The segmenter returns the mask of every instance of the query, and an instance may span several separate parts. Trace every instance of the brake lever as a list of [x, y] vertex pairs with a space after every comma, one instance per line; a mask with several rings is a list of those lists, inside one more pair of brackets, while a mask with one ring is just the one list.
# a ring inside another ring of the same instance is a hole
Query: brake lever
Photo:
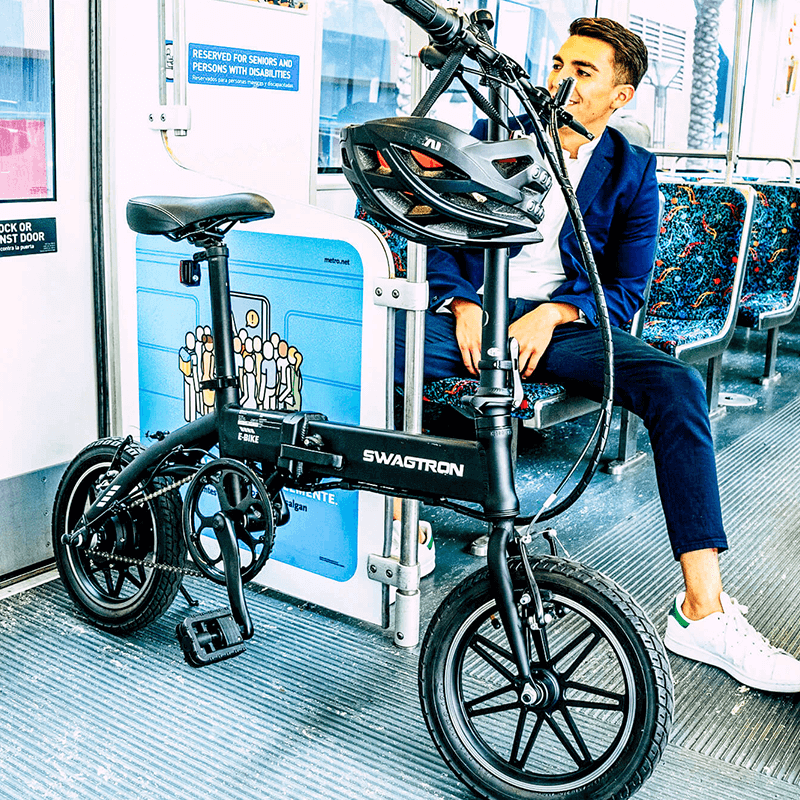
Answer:
[[[533, 86], [525, 76], [517, 76], [520, 85], [541, 119], [548, 120], [553, 107], [557, 107], [557, 119], [560, 127], [568, 127], [591, 141], [595, 138], [590, 132], [567, 111], [563, 108], [563, 104], [567, 102], [572, 91], [572, 85], [563, 91], [561, 87], [568, 82], [575, 83], [573, 78], [566, 79], [559, 84], [559, 88], [555, 97], [551, 97], [550, 93], [543, 87]], [[555, 100], [560, 90], [567, 94], [560, 106]]]

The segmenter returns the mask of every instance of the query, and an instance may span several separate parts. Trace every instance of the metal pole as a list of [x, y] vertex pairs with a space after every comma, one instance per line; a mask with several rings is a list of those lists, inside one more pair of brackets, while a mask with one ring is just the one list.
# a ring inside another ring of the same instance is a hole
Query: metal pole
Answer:
[[[406, 311], [405, 381], [404, 386], [404, 432], [417, 434], [422, 432], [422, 394], [424, 371], [425, 311]], [[420, 592], [418, 587], [410, 592], [398, 588], [396, 596], [394, 643], [402, 647], [414, 647], [419, 641]], [[402, 516], [400, 564], [404, 566], [415, 566], [418, 559], [419, 501], [404, 499], [402, 503]], [[407, 281], [414, 283], [426, 283], [427, 250], [425, 246], [409, 242], [407, 257], [408, 270]]]
[[[422, 429], [422, 389], [424, 378], [425, 311], [406, 311], [406, 339], [404, 393], [404, 430], [409, 433], [420, 433]], [[394, 643], [401, 647], [413, 647], [419, 643], [420, 592], [418, 586], [414, 591], [397, 590], [395, 604], [395, 624]], [[419, 502], [415, 500], [402, 500], [402, 511], [400, 565], [413, 566], [418, 564]], [[417, 283], [426, 283], [427, 247], [409, 242], [407, 254], [407, 281]], [[411, 63], [411, 105], [413, 109], [423, 95], [431, 74], [424, 68], [415, 56]], [[411, 40], [416, 27], [407, 19], [409, 34], [406, 39], [409, 43], [411, 52], [416, 52]]]
[[[173, 0], [173, 101], [175, 106], [185, 106], [184, 85], [185, 19], [185, 10], [183, 0]], [[176, 129], [173, 133], [177, 136], [186, 136], [188, 132], [184, 129]]]
[[157, 0], [158, 6], [158, 53], [159, 75], [159, 105], [164, 107], [167, 103], [166, 72], [166, 0]]
[[742, 61], [742, 55], [746, 50], [749, 33], [744, 24], [744, 0], [739, 0], [736, 5], [737, 9], [733, 66], [733, 74], [730, 107], [730, 120], [728, 142], [726, 154], [726, 183], [731, 184], [737, 161], [740, 135], [740, 97], [742, 93], [740, 69]]

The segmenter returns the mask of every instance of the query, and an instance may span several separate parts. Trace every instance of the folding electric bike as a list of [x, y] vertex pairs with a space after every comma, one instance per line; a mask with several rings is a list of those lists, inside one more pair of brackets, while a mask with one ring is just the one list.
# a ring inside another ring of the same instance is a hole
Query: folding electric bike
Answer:
[[[146, 626], [170, 607], [187, 572], [199, 573], [227, 587], [231, 610], [191, 616], [177, 628], [187, 660], [196, 667], [238, 654], [254, 632], [242, 585], [260, 571], [271, 553], [275, 532], [290, 515], [281, 489], [363, 490], [445, 506], [490, 523], [487, 563], [446, 597], [431, 621], [419, 655], [419, 686], [423, 716], [437, 748], [458, 777], [484, 798], [625, 798], [650, 775], [666, 744], [672, 709], [672, 685], [668, 661], [656, 630], [631, 597], [604, 575], [555, 553], [532, 557], [525, 548], [535, 524], [562, 510], [565, 501], [523, 520], [514, 486], [512, 456], [512, 377], [518, 375], [508, 339], [507, 249], [487, 249], [481, 382], [474, 397], [475, 441], [467, 441], [341, 424], [311, 411], [263, 411], [242, 407], [235, 364], [225, 234], [234, 224], [272, 217], [271, 203], [256, 194], [203, 198], [138, 197], [128, 204], [128, 221], [134, 231], [192, 242], [200, 250], [181, 266], [183, 283], [198, 283], [200, 262], [207, 262], [216, 366], [216, 377], [203, 386], [215, 394], [214, 410], [144, 448], [129, 439], [107, 438], [89, 445], [70, 463], [57, 492], [53, 517], [54, 545], [58, 567], [68, 593], [97, 626], [119, 634]], [[498, 86], [511, 86], [531, 117], [537, 142], [563, 187], [574, 223], [588, 250], [576, 202], [538, 116], [547, 116], [552, 131], [571, 119], [563, 113], [564, 93], [554, 99], [530, 85], [522, 68], [489, 44], [490, 16], [480, 11], [469, 21], [426, 0], [393, 2], [432, 35], [428, 57], [442, 66], [434, 94], [458, 74], [465, 54], [481, 67], [496, 99]], [[612, 379], [609, 360], [602, 423], [595, 456], [607, 436]], [[590, 252], [588, 258], [608, 349], [611, 334]], [[400, 562], [384, 554], [401, 576], [419, 568], [404, 552]], [[502, 111], [469, 87], [491, 119], [504, 123]]]

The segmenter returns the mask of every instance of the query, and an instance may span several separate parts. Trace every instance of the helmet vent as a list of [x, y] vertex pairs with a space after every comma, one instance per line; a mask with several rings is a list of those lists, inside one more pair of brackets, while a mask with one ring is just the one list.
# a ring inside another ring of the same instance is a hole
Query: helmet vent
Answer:
[[377, 152], [375, 148], [363, 146], [357, 146], [354, 150], [355, 157], [357, 158], [359, 168], [365, 171], [372, 172], [378, 171], [381, 167], [380, 163], [377, 156]]
[[500, 159], [493, 161], [493, 165], [504, 179], [510, 179], [526, 169], [533, 164], [533, 159], [528, 156], [522, 156], [516, 158]]
[[425, 179], [460, 180], [466, 180], [467, 176], [462, 172], [426, 154], [414, 149], [408, 150], [397, 148], [409, 169], [415, 174]]

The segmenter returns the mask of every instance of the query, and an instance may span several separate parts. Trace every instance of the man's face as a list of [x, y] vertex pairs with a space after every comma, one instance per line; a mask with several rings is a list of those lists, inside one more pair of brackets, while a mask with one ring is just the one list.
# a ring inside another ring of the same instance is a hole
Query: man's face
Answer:
[[553, 58], [553, 67], [548, 79], [548, 90], [554, 95], [558, 83], [566, 77], [575, 77], [576, 83], [566, 109], [589, 130], [597, 135], [602, 132], [612, 112], [623, 105], [632, 93], [632, 87], [616, 84], [614, 70], [614, 49], [610, 44], [593, 38], [581, 36], [571, 36]]

